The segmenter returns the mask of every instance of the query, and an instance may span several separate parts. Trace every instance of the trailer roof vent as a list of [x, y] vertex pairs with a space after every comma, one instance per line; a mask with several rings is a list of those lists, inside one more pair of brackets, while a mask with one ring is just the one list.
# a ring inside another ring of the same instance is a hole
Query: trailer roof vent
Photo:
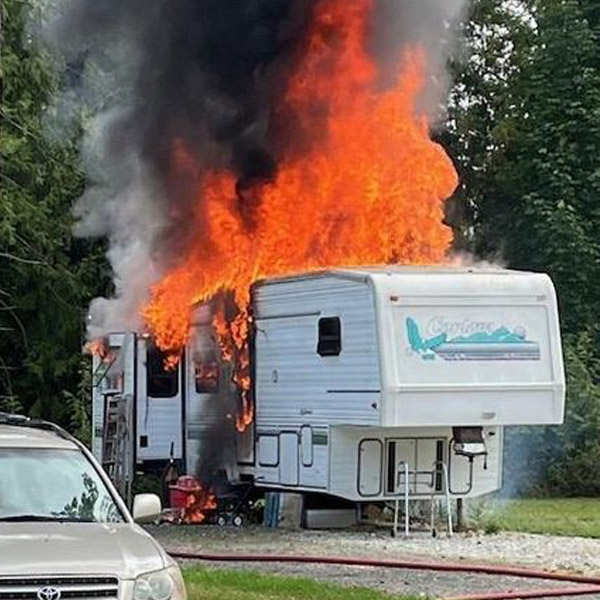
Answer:
[[340, 354], [341, 350], [341, 323], [339, 317], [328, 317], [319, 319], [318, 326], [318, 342], [317, 351], [320, 356], [336, 356]]

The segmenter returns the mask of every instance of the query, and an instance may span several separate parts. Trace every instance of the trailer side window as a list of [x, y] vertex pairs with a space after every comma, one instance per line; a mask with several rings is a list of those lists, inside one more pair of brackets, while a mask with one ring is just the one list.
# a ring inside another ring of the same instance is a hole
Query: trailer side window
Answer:
[[341, 323], [339, 317], [329, 317], [319, 319], [318, 326], [318, 342], [317, 351], [320, 356], [336, 356], [340, 354], [341, 350]]
[[149, 346], [147, 352], [147, 396], [157, 398], [169, 398], [177, 395], [179, 386], [179, 366], [168, 369], [165, 368], [165, 364], [166, 354], [155, 346]]
[[214, 393], [218, 390], [219, 384], [219, 365], [215, 353], [211, 352], [208, 356], [202, 357], [195, 357], [194, 362], [195, 387], [196, 393]]

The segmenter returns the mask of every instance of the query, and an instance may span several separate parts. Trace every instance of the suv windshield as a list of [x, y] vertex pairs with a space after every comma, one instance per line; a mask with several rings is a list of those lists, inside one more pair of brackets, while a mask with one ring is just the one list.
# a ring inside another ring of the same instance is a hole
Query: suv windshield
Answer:
[[64, 449], [10, 448], [0, 448], [0, 521], [32, 521], [43, 520], [96, 522], [103, 523], [124, 521], [123, 517], [103, 482], [93, 466], [81, 451]]

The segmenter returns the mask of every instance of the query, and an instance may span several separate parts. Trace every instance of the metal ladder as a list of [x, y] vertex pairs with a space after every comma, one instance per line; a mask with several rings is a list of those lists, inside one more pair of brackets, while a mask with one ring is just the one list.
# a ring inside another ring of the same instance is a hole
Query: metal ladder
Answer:
[[[432, 532], [434, 531], [434, 504], [436, 495], [435, 484], [436, 477], [440, 469], [442, 474], [447, 516], [447, 530], [448, 536], [453, 536], [453, 525], [448, 480], [448, 469], [445, 461], [434, 461], [432, 472], [426, 471], [409, 470], [409, 464], [401, 460], [398, 465], [396, 484], [396, 492], [400, 489], [402, 475], [404, 479], [404, 487], [402, 495], [404, 506], [404, 534], [407, 538], [410, 534], [410, 501], [415, 499], [411, 498], [410, 489], [410, 477], [412, 474], [415, 488], [417, 484], [417, 476], [420, 474], [426, 474], [431, 475], [433, 484], [432, 486], [431, 501], [430, 524]], [[395, 500], [392, 536], [397, 537], [399, 524], [400, 494], [397, 494]]]
[[131, 416], [131, 401], [129, 397], [110, 393], [105, 395], [105, 409], [102, 448], [102, 465], [108, 476], [127, 503], [131, 505], [132, 461], [132, 450], [129, 424]]

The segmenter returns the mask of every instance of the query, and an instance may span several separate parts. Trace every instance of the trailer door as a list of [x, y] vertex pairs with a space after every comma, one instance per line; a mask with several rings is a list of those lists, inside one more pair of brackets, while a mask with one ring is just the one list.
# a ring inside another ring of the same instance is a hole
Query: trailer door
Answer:
[[299, 449], [298, 434], [294, 432], [284, 432], [280, 434], [280, 483], [284, 485], [297, 486], [299, 477]]
[[377, 439], [364, 439], [360, 441], [358, 448], [358, 493], [363, 497], [376, 496], [381, 494], [381, 470], [383, 454], [383, 445], [381, 441]]
[[138, 349], [138, 385], [137, 408], [137, 461], [158, 460], [166, 460], [170, 458], [171, 448], [173, 448], [173, 459], [183, 459], [182, 445], [184, 388], [181, 365], [182, 360], [175, 368], [166, 369], [164, 362], [165, 356], [161, 351], [142, 340]]

